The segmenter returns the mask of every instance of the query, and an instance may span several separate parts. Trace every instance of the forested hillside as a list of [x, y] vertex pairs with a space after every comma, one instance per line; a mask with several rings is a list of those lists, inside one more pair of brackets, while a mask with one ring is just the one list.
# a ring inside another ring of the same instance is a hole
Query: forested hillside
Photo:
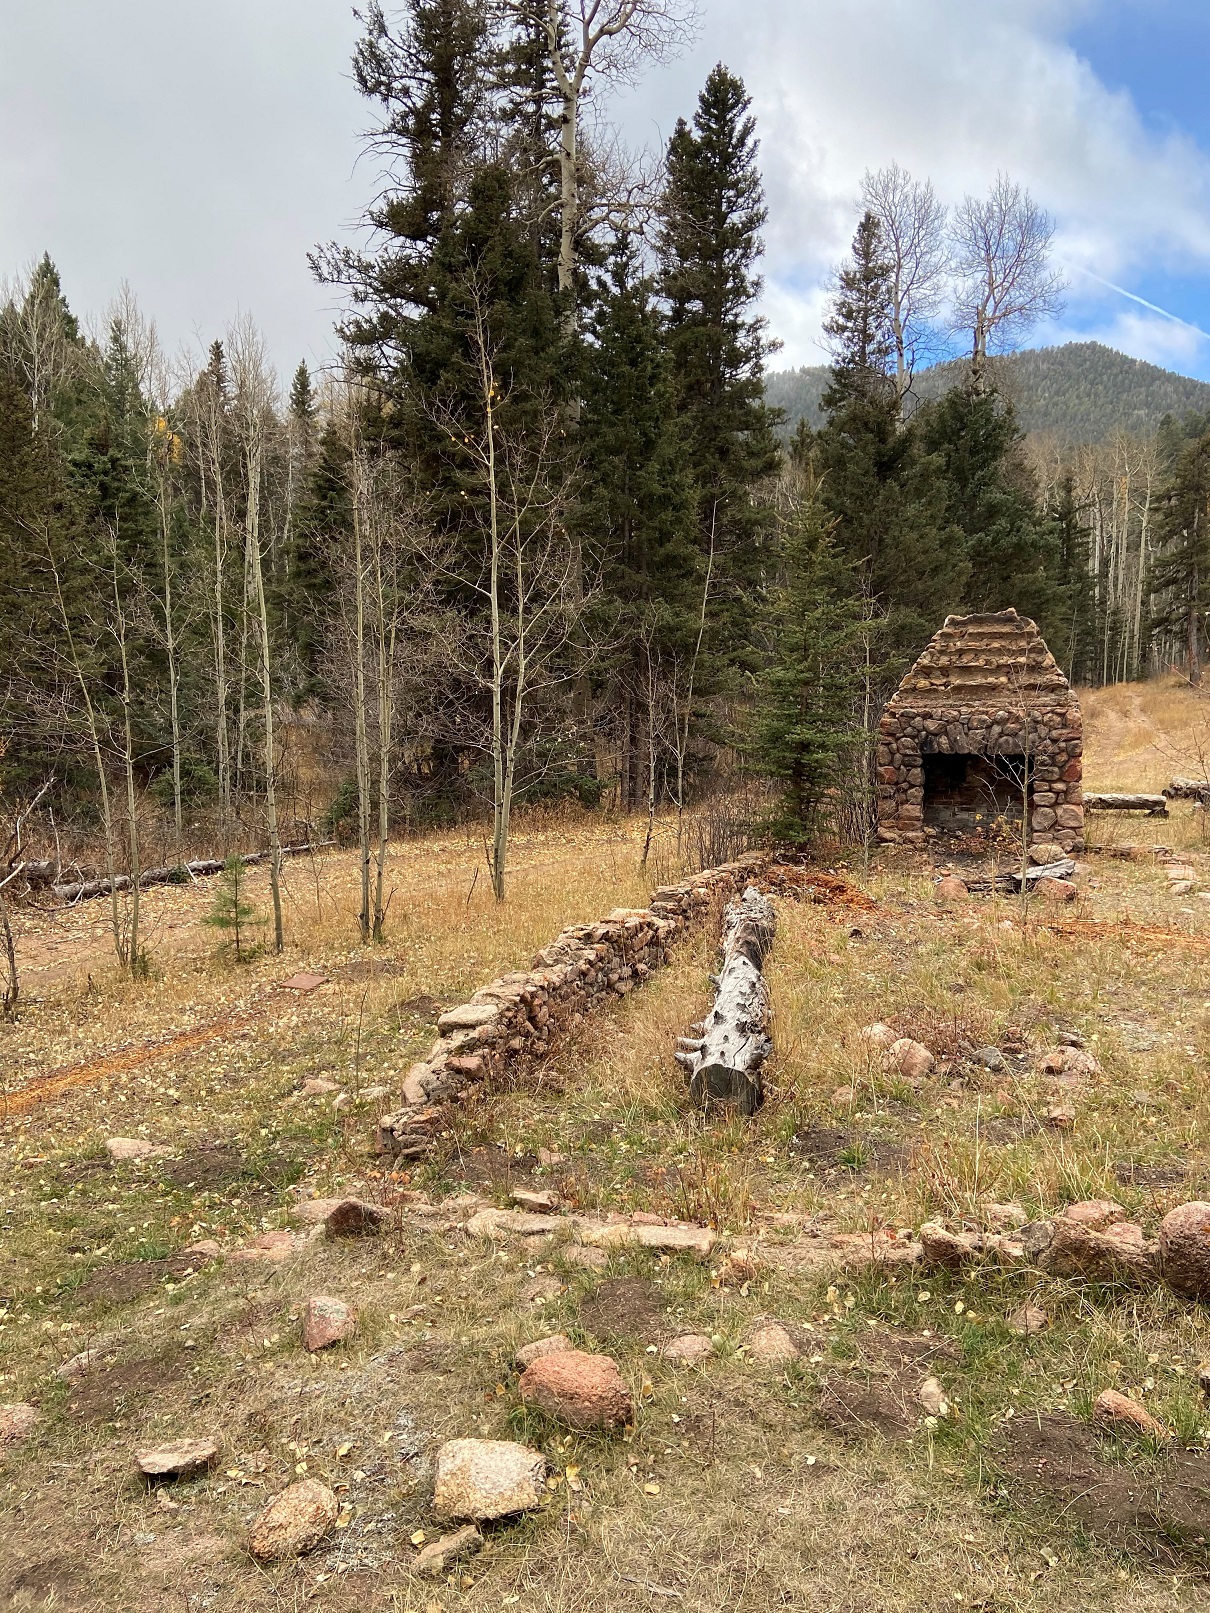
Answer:
[[[1210, 414], [1210, 384], [1134, 359], [1096, 342], [1081, 342], [999, 356], [990, 361], [997, 387], [1014, 402], [1019, 424], [1027, 432], [1048, 433], [1072, 443], [1101, 443], [1117, 432], [1152, 433], [1167, 414], [1180, 420], [1189, 413]], [[822, 365], [769, 373], [766, 390], [769, 403], [785, 411], [784, 435], [789, 437], [799, 417], [816, 427], [822, 419], [822, 401], [830, 370]], [[965, 360], [955, 360], [918, 371], [912, 389], [919, 400], [936, 399], [963, 378]]]

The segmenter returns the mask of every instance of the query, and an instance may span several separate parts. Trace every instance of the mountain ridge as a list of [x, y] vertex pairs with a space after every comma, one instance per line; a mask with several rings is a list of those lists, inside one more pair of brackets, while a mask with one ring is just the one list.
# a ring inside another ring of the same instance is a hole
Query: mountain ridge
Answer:
[[[991, 360], [995, 383], [1013, 402], [1024, 431], [1054, 435], [1073, 443], [1104, 441], [1118, 430], [1141, 435], [1155, 430], [1164, 415], [1210, 414], [1210, 384], [1132, 357], [1099, 342], [1089, 341], [1024, 351]], [[791, 437], [801, 417], [816, 427], [821, 421], [820, 401], [830, 373], [826, 365], [771, 372], [766, 378], [766, 399], [786, 412], [782, 435]], [[966, 360], [949, 360], [916, 373], [913, 391], [921, 402], [936, 398], [961, 380]]]

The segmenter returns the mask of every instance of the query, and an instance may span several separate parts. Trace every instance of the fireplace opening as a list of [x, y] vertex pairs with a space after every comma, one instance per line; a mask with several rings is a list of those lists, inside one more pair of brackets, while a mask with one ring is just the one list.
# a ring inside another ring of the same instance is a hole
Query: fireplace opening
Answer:
[[1020, 825], [1023, 809], [1020, 779], [1024, 758], [1019, 756], [989, 757], [972, 754], [930, 754], [923, 757], [924, 785], [923, 819], [925, 824], [942, 831], [948, 830], [966, 833], [989, 829], [999, 821], [1012, 825]]

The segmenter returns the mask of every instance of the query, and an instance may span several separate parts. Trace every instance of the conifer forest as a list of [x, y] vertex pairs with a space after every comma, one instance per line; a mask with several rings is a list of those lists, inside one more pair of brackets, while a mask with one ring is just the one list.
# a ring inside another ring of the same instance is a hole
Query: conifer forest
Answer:
[[688, 17], [679, 0], [503, 0], [410, 0], [365, 6], [353, 71], [367, 113], [366, 147], [385, 175], [358, 246], [316, 244], [311, 267], [340, 303], [341, 362], [331, 372], [275, 375], [254, 321], [245, 318], [188, 359], [166, 353], [130, 291], [89, 334], [49, 256], [8, 283], [0, 319], [0, 793], [10, 825], [36, 803], [62, 854], [92, 838], [111, 880], [192, 856], [265, 849], [276, 871], [284, 848], [336, 836], [362, 847], [362, 934], [382, 933], [386, 844], [393, 829], [481, 817], [494, 892], [506, 894], [511, 814], [521, 806], [568, 800], [656, 816], [718, 791], [748, 790], [765, 831], [797, 845], [837, 822], [859, 839], [870, 834], [872, 737], [884, 699], [948, 613], [1013, 608], [1035, 619], [1071, 680], [1102, 685], [1173, 667], [1201, 682], [1210, 578], [1210, 418], [1188, 412], [1090, 443], [1022, 429], [998, 366], [1063, 299], [1049, 218], [1009, 174], [947, 211], [927, 181], [892, 164], [866, 175], [848, 259], [836, 267], [826, 328], [832, 363], [814, 419], [790, 422], [766, 398], [775, 345], [757, 310], [766, 209], [759, 132], [743, 82], [718, 63], [660, 152], [628, 157], [597, 108], [609, 83], [633, 80], [674, 51]]

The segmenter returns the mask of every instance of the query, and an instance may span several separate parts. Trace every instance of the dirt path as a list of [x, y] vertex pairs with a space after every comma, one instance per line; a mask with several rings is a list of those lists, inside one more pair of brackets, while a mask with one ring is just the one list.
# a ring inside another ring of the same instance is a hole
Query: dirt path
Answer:
[[8, 1117], [24, 1113], [68, 1090], [91, 1085], [111, 1076], [127, 1073], [159, 1058], [194, 1051], [212, 1042], [242, 1032], [255, 1020], [264, 1018], [268, 1004], [263, 995], [252, 1004], [201, 1026], [181, 1031], [167, 1037], [116, 1050], [93, 1059], [60, 1067], [33, 1077], [22, 1086], [0, 1100], [0, 1116]]

